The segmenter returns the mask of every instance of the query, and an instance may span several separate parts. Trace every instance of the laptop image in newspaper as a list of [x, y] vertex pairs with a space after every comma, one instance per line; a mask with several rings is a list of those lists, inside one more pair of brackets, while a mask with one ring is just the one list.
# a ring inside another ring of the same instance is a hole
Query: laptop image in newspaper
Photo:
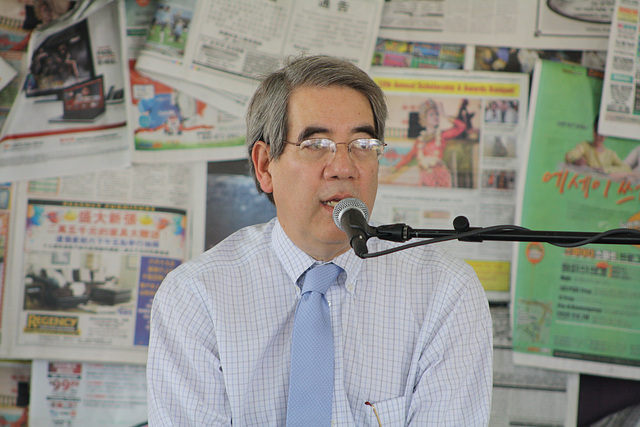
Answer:
[[105, 112], [105, 104], [103, 82], [103, 76], [97, 76], [97, 77], [82, 83], [67, 88], [63, 90], [62, 98], [63, 102], [63, 116], [49, 119], [49, 122], [91, 122], [97, 117]]

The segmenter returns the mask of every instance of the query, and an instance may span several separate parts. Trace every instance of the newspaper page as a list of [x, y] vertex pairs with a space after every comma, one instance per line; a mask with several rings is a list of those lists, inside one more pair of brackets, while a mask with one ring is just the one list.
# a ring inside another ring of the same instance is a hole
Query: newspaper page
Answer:
[[[592, 244], [571, 248], [559, 247], [546, 243], [533, 242], [518, 244], [512, 301], [514, 314], [514, 359], [516, 363], [589, 374], [640, 379], [640, 294], [637, 289], [640, 272], [640, 247], [631, 245]], [[634, 141], [603, 137], [595, 129], [602, 88], [602, 74], [580, 66], [540, 60], [534, 71], [526, 152], [528, 156], [518, 204], [517, 218], [520, 225], [535, 230], [599, 232], [615, 229], [638, 229], [640, 222], [640, 181], [629, 174], [629, 167], [621, 161], [638, 144]]]
[[15, 427], [27, 427], [29, 424], [29, 394], [31, 371], [31, 362], [5, 361], [0, 361], [0, 425]]
[[38, 178], [60, 175], [60, 171], [70, 174], [128, 165], [130, 161], [131, 144], [128, 137], [126, 105], [122, 90], [128, 91], [126, 83], [127, 67], [123, 57], [124, 25], [120, 25], [124, 6], [122, 0], [83, 2], [83, 6], [53, 24], [33, 31], [29, 43], [27, 73], [0, 135], [0, 181]]
[[15, 99], [19, 91], [20, 84], [24, 75], [22, 71], [22, 61], [25, 56], [25, 52], [17, 51], [0, 51], [0, 57], [6, 62], [15, 70], [19, 73], [11, 80], [7, 84], [0, 92], [0, 130], [1, 130], [8, 115]]
[[29, 416], [30, 425], [42, 427], [55, 427], [59, 426], [72, 427], [97, 426], [104, 427], [142, 427], [147, 425], [147, 401], [145, 366], [141, 365], [34, 360], [32, 364], [30, 405]]
[[577, 426], [577, 415], [579, 391], [579, 374], [554, 371], [538, 368], [514, 365], [512, 358], [513, 354], [511, 328], [508, 303], [492, 303], [490, 307], [493, 324], [493, 388], [492, 403], [489, 427], [526, 426]]
[[[385, 139], [387, 146], [380, 164], [378, 196], [372, 219], [379, 223], [405, 223], [415, 229], [452, 229], [453, 220], [458, 216], [466, 216], [472, 227], [507, 224], [513, 224], [515, 218], [516, 186], [522, 161], [528, 103], [529, 76], [524, 74], [426, 70], [410, 70], [376, 69], [373, 77], [385, 92], [389, 109]], [[451, 241], [438, 244], [466, 260], [474, 267], [491, 298], [508, 300], [513, 242], [491, 242], [475, 243]]]
[[4, 89], [11, 81], [16, 75], [17, 71], [6, 61], [0, 57], [0, 90]]
[[2, 313], [4, 305], [6, 276], [7, 267], [11, 261], [9, 245], [13, 243], [11, 236], [11, 231], [13, 226], [12, 221], [12, 210], [14, 202], [15, 190], [15, 184], [9, 183], [2, 183], [0, 186], [0, 344], [2, 341]]
[[141, 3], [135, 0], [127, 0], [127, 39], [131, 93], [130, 123], [133, 133], [132, 137], [135, 149], [132, 158], [133, 162], [172, 162], [239, 159], [247, 157], [244, 142], [245, 126], [244, 117], [235, 116], [204, 102], [185, 91], [176, 89], [181, 86], [181, 81], [176, 81], [171, 85], [164, 84], [139, 73], [135, 68], [137, 58], [144, 45], [153, 22], [155, 10], [155, 3]]
[[583, 1], [545, 0], [488, 0], [484, 1], [466, 0], [391, 0], [385, 2], [379, 35], [385, 38], [436, 43], [454, 43], [505, 46], [505, 39], [510, 47], [544, 49], [584, 49], [595, 50], [606, 49], [613, 0], [587, 0]]
[[600, 111], [600, 132], [606, 135], [623, 138], [640, 139], [640, 55], [638, 51], [638, 38], [640, 34], [639, 16], [640, 12], [640, 1], [634, 0], [616, 1], [615, 12], [610, 32], [609, 45]]
[[159, 73], [175, 78], [179, 77], [199, 87], [198, 93], [191, 94], [222, 108], [227, 107], [214, 103], [221, 93], [213, 94], [210, 100], [210, 89], [237, 94], [239, 106], [244, 107], [262, 77], [280, 67], [287, 56], [300, 53], [327, 54], [350, 60], [365, 70], [369, 69], [380, 21], [384, 0], [319, 1], [315, 0], [215, 0], [211, 1], [171, 0], [158, 5], [147, 45], [138, 59], [138, 70], [162, 81]]
[[175, 267], [203, 250], [204, 199], [206, 192], [206, 163], [201, 163], [137, 165], [124, 169], [74, 175], [28, 182], [19, 193], [14, 212], [16, 223], [15, 243], [9, 277], [13, 286], [5, 304], [5, 324], [13, 325], [12, 330], [5, 330], [2, 344], [9, 357], [144, 363], [149, 336], [149, 313], [155, 292], [166, 274]]

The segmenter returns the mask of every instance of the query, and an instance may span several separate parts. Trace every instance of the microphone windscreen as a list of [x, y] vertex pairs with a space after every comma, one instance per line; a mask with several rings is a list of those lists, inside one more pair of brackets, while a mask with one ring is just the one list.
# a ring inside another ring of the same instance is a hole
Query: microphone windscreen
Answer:
[[336, 225], [340, 230], [345, 231], [342, 226], [341, 221], [341, 217], [344, 212], [350, 209], [355, 209], [361, 212], [367, 222], [369, 218], [369, 211], [366, 205], [360, 200], [356, 198], [347, 198], [340, 201], [335, 207], [333, 213], [333, 218]]

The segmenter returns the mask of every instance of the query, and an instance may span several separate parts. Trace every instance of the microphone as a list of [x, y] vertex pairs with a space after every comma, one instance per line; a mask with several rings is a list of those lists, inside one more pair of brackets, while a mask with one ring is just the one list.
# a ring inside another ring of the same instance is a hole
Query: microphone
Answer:
[[366, 245], [367, 240], [372, 234], [370, 231], [374, 230], [368, 224], [369, 212], [367, 207], [363, 202], [356, 198], [347, 198], [340, 201], [335, 207], [333, 213], [333, 218], [335, 223], [338, 228], [346, 233], [349, 239], [350, 244], [357, 256], [361, 257], [369, 252]]

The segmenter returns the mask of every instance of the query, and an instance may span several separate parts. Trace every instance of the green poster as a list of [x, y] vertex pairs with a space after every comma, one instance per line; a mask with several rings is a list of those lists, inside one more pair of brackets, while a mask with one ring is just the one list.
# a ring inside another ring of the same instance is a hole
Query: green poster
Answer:
[[[519, 243], [516, 267], [513, 301], [513, 338], [516, 362], [600, 374], [622, 367], [623, 372], [613, 375], [640, 376], [640, 356], [640, 246], [591, 244], [574, 248], [563, 248], [544, 243]], [[532, 86], [528, 157], [520, 210], [521, 225], [534, 230], [599, 232], [619, 228], [640, 229], [640, 178], [623, 162], [639, 142], [599, 136], [595, 131], [602, 87], [602, 76], [584, 67], [541, 60], [536, 67]]]

